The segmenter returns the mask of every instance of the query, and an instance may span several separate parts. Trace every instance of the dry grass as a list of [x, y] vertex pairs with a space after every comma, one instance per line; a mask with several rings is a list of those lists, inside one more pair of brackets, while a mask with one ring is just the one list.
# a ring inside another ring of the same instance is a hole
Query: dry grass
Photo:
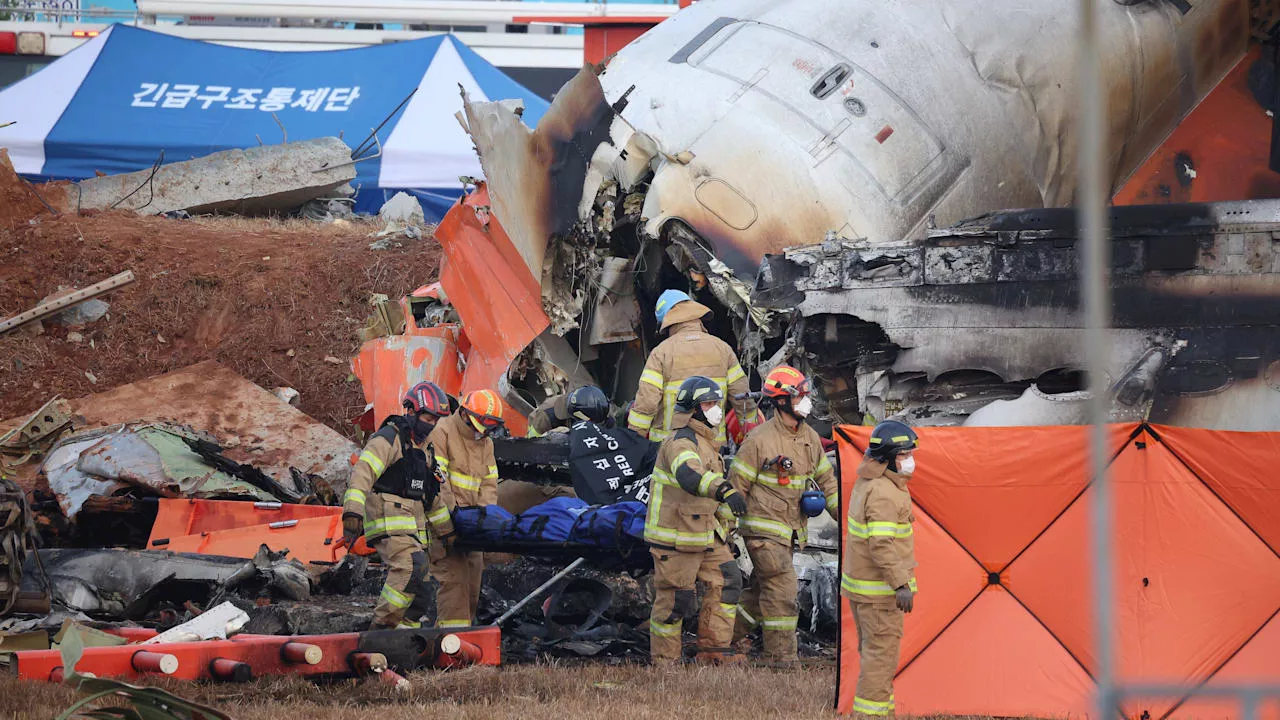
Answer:
[[[207, 684], [199, 685], [166, 680], [155, 683], [179, 695], [217, 707], [238, 720], [332, 720], [375, 717], [379, 720], [452, 720], [502, 718], [517, 720], [668, 720], [672, 718], [718, 720], [734, 717], [767, 718], [833, 718], [834, 667], [813, 667], [787, 672], [753, 668], [714, 668], [690, 667], [666, 670], [641, 666], [559, 665], [543, 664], [502, 668], [486, 667], [444, 672], [424, 672], [411, 675], [412, 691], [403, 696], [382, 685], [349, 681], [318, 685], [294, 678], [272, 678], [244, 685]], [[17, 720], [47, 720], [69, 706], [78, 696], [69, 687], [0, 679], [0, 716]]]

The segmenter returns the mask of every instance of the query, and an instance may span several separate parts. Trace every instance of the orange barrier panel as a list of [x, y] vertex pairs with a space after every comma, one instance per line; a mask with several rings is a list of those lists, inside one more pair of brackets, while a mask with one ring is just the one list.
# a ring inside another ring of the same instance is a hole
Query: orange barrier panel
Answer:
[[305, 518], [341, 516], [342, 508], [335, 506], [217, 500], [175, 499], [158, 499], [159, 509], [150, 536], [148, 547], [153, 545], [154, 541], [210, 532]]
[[[151, 549], [252, 558], [264, 542], [273, 550], [290, 549], [290, 556], [304, 562], [336, 562], [347, 552], [337, 544], [342, 535], [341, 520], [342, 507], [255, 502], [174, 499], [161, 499], [148, 544]], [[361, 537], [351, 551], [358, 555], [367, 555], [373, 552]]]
[[273, 522], [269, 524], [249, 526], [185, 536], [170, 539], [162, 548], [173, 552], [194, 553], [232, 557], [253, 558], [263, 543], [276, 552], [288, 548], [288, 557], [304, 562], [338, 562], [346, 553], [346, 548], [338, 546], [343, 534], [342, 523], [339, 515]]
[[[1089, 716], [1095, 691], [1089, 536], [1090, 489], [1086, 427], [921, 428], [916, 473], [909, 484], [915, 505], [919, 592], [913, 613], [907, 615], [895, 691], [898, 713], [918, 715]], [[1110, 469], [1115, 507], [1117, 670], [1121, 682], [1199, 683], [1280, 682], [1280, 554], [1280, 479], [1270, 470], [1280, 464], [1280, 433], [1234, 433], [1154, 426], [1116, 425], [1109, 428], [1113, 458]], [[1123, 706], [1123, 716], [1148, 720], [1239, 713], [1230, 702], [1171, 698], [1134, 699]], [[848, 601], [843, 600], [837, 702], [839, 712], [851, 713], [858, 672], [857, 635]], [[837, 432], [845, 508], [870, 427], [841, 426]], [[1276, 718], [1280, 706], [1270, 706], [1264, 716]]]

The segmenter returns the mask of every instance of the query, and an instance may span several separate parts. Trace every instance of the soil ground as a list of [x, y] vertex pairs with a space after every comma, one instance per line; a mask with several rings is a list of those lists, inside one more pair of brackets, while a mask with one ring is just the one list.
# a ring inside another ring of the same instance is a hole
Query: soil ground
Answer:
[[350, 422], [366, 405], [359, 383], [350, 376], [349, 360], [360, 345], [356, 334], [370, 314], [369, 297], [377, 292], [396, 298], [437, 278], [440, 251], [434, 239], [403, 240], [404, 247], [378, 251], [368, 249], [377, 222], [316, 223], [303, 220], [223, 218], [165, 219], [118, 211], [55, 217], [10, 177], [0, 179], [0, 319], [25, 311], [63, 286], [84, 287], [128, 269], [138, 280], [100, 297], [111, 305], [107, 316], [82, 328], [60, 327], [47, 320], [0, 335], [0, 420], [31, 412], [56, 394], [73, 399], [213, 358], [266, 389], [285, 385], [300, 391], [300, 409], [349, 437], [355, 434]]
[[[296, 678], [272, 678], [241, 685], [188, 683], [166, 680], [151, 682], [187, 699], [208, 704], [239, 720], [279, 720], [286, 717], [328, 720], [375, 717], [381, 720], [458, 720], [500, 718], [527, 720], [572, 718], [576, 720], [669, 720], [674, 717], [696, 720], [722, 720], [726, 718], [834, 718], [835, 669], [831, 666], [809, 667], [788, 672], [754, 668], [701, 668], [658, 669], [645, 666], [535, 665], [502, 668], [480, 667], [453, 671], [429, 671], [411, 674], [412, 691], [400, 696], [384, 685], [351, 680], [320, 686]], [[20, 720], [46, 720], [71, 705], [80, 696], [68, 686], [22, 681], [0, 677], [0, 716]]]

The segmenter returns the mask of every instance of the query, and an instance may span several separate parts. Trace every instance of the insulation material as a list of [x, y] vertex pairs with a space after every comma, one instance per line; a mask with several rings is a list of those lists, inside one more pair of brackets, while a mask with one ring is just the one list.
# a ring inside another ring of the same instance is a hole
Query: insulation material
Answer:
[[[1095, 688], [1088, 537], [1092, 486], [1088, 477], [1087, 428], [1042, 426], [1026, 428], [921, 428], [917, 471], [912, 480], [920, 597], [906, 622], [895, 692], [900, 714], [924, 715], [1080, 717], [1089, 715]], [[1184, 683], [1280, 682], [1274, 658], [1280, 651], [1280, 557], [1263, 538], [1276, 530], [1274, 509], [1280, 484], [1266, 469], [1280, 462], [1280, 437], [1272, 433], [1231, 433], [1142, 425], [1112, 425], [1109, 430], [1113, 458], [1110, 471], [1116, 513], [1113, 549], [1116, 558], [1117, 670], [1120, 682]], [[841, 664], [837, 694], [840, 712], [851, 711], [858, 672], [857, 637], [848, 601], [842, 601]], [[1222, 703], [1168, 698], [1133, 698], [1122, 707], [1126, 718], [1182, 717], [1223, 708]], [[840, 426], [842, 467], [852, 471], [871, 427]], [[845, 478], [846, 506], [853, 481]], [[999, 454], [973, 451], [1000, 446]]]

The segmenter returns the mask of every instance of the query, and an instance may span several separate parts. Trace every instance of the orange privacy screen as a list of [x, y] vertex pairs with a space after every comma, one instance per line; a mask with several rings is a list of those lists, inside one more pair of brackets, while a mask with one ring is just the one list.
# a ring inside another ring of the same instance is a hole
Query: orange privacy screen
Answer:
[[[1091, 491], [1086, 427], [921, 428], [916, 471], [910, 486], [915, 507], [919, 594], [913, 612], [907, 616], [895, 691], [898, 712], [908, 715], [1090, 716], [1095, 692], [1089, 530]], [[1113, 504], [1117, 671], [1121, 683], [1150, 682], [1214, 685], [1280, 681], [1280, 433], [1240, 433], [1154, 426], [1114, 425], [1109, 428]], [[1168, 698], [1130, 700], [1120, 709], [1125, 717], [1148, 719], [1240, 716], [1234, 700]], [[851, 713], [858, 672], [857, 635], [848, 601], [843, 599], [837, 703], [840, 713]], [[845, 508], [870, 427], [842, 426], [837, 433]], [[1262, 718], [1280, 719], [1280, 703], [1263, 704]]]

